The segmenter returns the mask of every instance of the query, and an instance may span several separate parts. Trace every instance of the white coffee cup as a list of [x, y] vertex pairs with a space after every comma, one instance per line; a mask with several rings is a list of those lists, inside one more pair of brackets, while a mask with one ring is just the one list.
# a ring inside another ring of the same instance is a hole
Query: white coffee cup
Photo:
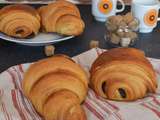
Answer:
[[[97, 21], [105, 22], [109, 16], [112, 16], [117, 14], [115, 13], [121, 12], [125, 9], [125, 5], [123, 1], [124, 0], [92, 0], [92, 14], [95, 18]], [[118, 1], [122, 4], [122, 8], [121, 9], [117, 9], [117, 5]]]
[[159, 22], [160, 18], [158, 18], [159, 11], [160, 7], [160, 2], [157, 0], [133, 0], [132, 3], [132, 12], [135, 18], [136, 17], [139, 21], [140, 23], [139, 28], [139, 32], [144, 33], [149, 33], [153, 31], [153, 29], [157, 26], [157, 22], [158, 20]]

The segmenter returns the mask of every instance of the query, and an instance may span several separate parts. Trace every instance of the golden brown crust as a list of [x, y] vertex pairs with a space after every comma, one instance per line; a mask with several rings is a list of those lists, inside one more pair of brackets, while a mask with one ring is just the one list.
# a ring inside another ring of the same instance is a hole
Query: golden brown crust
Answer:
[[61, 54], [57, 55], [54, 55], [53, 57], [42, 60], [39, 61], [30, 66], [30, 67], [27, 71], [24, 76], [24, 79], [22, 84], [23, 90], [25, 95], [30, 99], [38, 113], [42, 115], [46, 120], [86, 120], [84, 112], [80, 105], [84, 100], [87, 94], [88, 84], [88, 79], [86, 74], [84, 70], [69, 57], [65, 55]]
[[101, 54], [96, 60], [93, 64], [92, 67], [91, 71], [94, 70], [95, 70], [94, 67], [103, 65], [103, 64], [111, 62], [114, 60], [123, 60], [121, 59], [126, 60], [137, 59], [141, 59], [142, 61], [141, 57], [144, 57], [144, 53], [136, 49], [131, 48], [127, 49], [129, 48], [122, 48], [118, 49], [120, 48], [117, 48], [110, 50]]
[[[79, 10], [75, 5], [71, 3], [64, 0], [60, 0], [52, 3], [44, 7], [44, 6], [39, 8], [38, 10], [42, 19], [42, 28], [47, 32], [55, 32], [66, 35], [73, 35], [78, 35], [82, 33], [84, 28], [84, 24], [81, 18]], [[68, 15], [67, 19], [65, 23], [61, 22], [59, 21], [64, 21], [64, 17], [62, 16], [66, 16]], [[66, 30], [70, 30], [67, 32], [63, 30], [62, 31], [62, 27], [64, 30], [66, 27], [68, 28], [68, 25], [70, 29], [69, 29]], [[75, 21], [76, 23], [76, 24], [80, 24], [80, 27], [78, 27], [75, 29], [74, 25], [75, 27]], [[73, 31], [77, 31], [77, 33], [75, 34], [75, 32]], [[61, 27], [56, 27], [56, 26], [60, 26]], [[72, 27], [75, 30], [71, 29]], [[67, 25], [66, 23], [67, 21], [68, 23]], [[75, 16], [75, 18], [72, 17]], [[71, 20], [73, 21], [68, 21]], [[72, 23], [73, 25], [70, 24]]]
[[[60, 89], [65, 89], [69, 90], [77, 95], [80, 101], [79, 103], [83, 102], [87, 93], [86, 88], [82, 82], [80, 80], [73, 76], [62, 72], [63, 73], [54, 73], [47, 75], [46, 75], [37, 82], [34, 86], [29, 95], [29, 97], [32, 101], [34, 105], [38, 112], [42, 114], [43, 112], [43, 106], [45, 102], [49, 96], [57, 91], [62, 90]], [[44, 88], [42, 87], [45, 86]], [[75, 86], [77, 87], [72, 87]]]
[[72, 35], [76, 36], [80, 34], [84, 31], [85, 25], [83, 21], [77, 17], [72, 15], [65, 15], [61, 17], [62, 18], [58, 20], [56, 24], [56, 31], [61, 34], [68, 35]]
[[[70, 16], [71, 15], [76, 16], [78, 17], [76, 18], [80, 19], [75, 10], [67, 7], [62, 7], [64, 8], [60, 7], [62, 8], [57, 8], [53, 14], [49, 17], [48, 18], [48, 23], [46, 23], [46, 25], [50, 26], [46, 28], [48, 28], [47, 31], [48, 32], [59, 32], [57, 31], [56, 30], [57, 22], [62, 19], [63, 16], [65, 15]], [[69, 19], [68, 20], [72, 19], [68, 17]], [[61, 24], [63, 24], [62, 22]]]
[[[29, 96], [30, 91], [36, 82], [38, 82], [42, 76], [43, 76], [50, 73], [56, 72], [67, 71], [65, 72], [69, 71], [69, 73], [79, 77], [84, 83], [84, 84], [87, 88], [88, 81], [86, 81], [87, 78], [85, 72], [80, 66], [69, 59], [65, 57], [64, 57], [61, 55], [55, 55], [57, 56], [53, 56], [53, 57], [42, 60], [39, 61], [32, 65], [31, 66], [27, 72], [26, 73], [24, 77], [24, 80], [23, 85], [24, 91], [26, 96]], [[41, 69], [42, 68], [44, 69]]]
[[[106, 98], [117, 100], [136, 100], [136, 99], [144, 97], [146, 94], [146, 92], [153, 92], [153, 94], [156, 90], [157, 84], [155, 71], [150, 63], [147, 59], [142, 51], [132, 48], [118, 48], [107, 51], [101, 54], [93, 64], [91, 70], [91, 76], [92, 76], [91, 80], [92, 86], [97, 93], [102, 96]], [[119, 94], [118, 89], [122, 88], [124, 89], [126, 94], [127, 94], [126, 98], [122, 98], [121, 94], [120, 96]]]
[[7, 6], [6, 6], [0, 10], [0, 31], [10, 36], [21, 38], [23, 38], [27, 37], [32, 34], [36, 34], [35, 35], [39, 32], [40, 26], [40, 17], [37, 11], [33, 8], [27, 5], [9, 5]]
[[[79, 101], [77, 96], [71, 92], [67, 90], [61, 90], [63, 91], [58, 91], [60, 92], [55, 93], [49, 98], [44, 106], [44, 113], [46, 120], [86, 120], [86, 116], [83, 109], [82, 108], [79, 104]], [[54, 104], [55, 103], [57, 104]]]
[[[38, 9], [40, 15], [42, 19], [42, 25], [46, 32], [52, 32], [50, 29], [52, 29], [49, 27], [53, 27], [48, 25], [49, 24], [51, 24], [49, 23], [53, 21], [49, 21], [49, 18], [57, 19], [56, 16], [54, 16], [54, 13], [56, 13], [57, 9], [63, 9], [64, 7], [69, 9], [69, 8], [73, 10], [75, 11], [73, 12], [75, 12], [77, 16], [81, 16], [80, 15], [79, 11], [77, 7], [71, 3], [63, 0], [59, 0], [61, 1], [57, 1], [47, 5], [48, 6], [43, 6]], [[56, 21], [54, 19], [54, 25]], [[55, 29], [53, 29], [53, 31], [54, 33], [55, 31]], [[52, 17], [53, 15], [54, 17]]]
[[58, 8], [60, 8], [67, 7], [73, 9], [74, 9], [77, 14], [77, 16], [81, 17], [80, 16], [80, 13], [78, 8], [73, 4], [72, 3], [65, 0], [59, 0], [54, 2], [50, 4], [48, 4], [48, 5], [44, 7], [43, 5], [42, 8], [43, 8], [42, 10], [40, 6], [40, 12], [43, 17], [43, 14], [46, 18], [49, 14], [50, 13], [56, 12], [54, 11]]
[[34, 17], [35, 15], [40, 22], [40, 17], [37, 11], [32, 7], [27, 5], [17, 4], [15, 5], [10, 5], [3, 7], [0, 11], [0, 17], [3, 13], [4, 15], [7, 14], [9, 12], [18, 11], [22, 11], [27, 12], [33, 15]]

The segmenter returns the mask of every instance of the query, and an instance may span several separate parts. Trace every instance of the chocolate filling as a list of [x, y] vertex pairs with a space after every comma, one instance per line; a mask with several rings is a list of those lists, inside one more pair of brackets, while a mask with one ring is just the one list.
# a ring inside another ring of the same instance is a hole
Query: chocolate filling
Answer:
[[104, 93], [106, 93], [106, 83], [105, 81], [102, 85], [103, 94]]
[[127, 96], [125, 90], [121, 88], [118, 89], [118, 90], [122, 98], [126, 98]]
[[24, 31], [21, 29], [20, 29], [16, 31], [16, 34], [23, 34]]

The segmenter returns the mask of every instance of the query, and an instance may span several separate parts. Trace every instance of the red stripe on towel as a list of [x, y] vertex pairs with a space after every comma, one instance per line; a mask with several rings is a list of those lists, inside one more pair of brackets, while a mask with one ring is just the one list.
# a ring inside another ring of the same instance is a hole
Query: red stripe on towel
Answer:
[[5, 119], [6, 120], [7, 120], [7, 117], [5, 113], [1, 102], [0, 106], [1, 104], [1, 110]]
[[8, 69], [7, 72], [10, 76], [12, 80], [12, 84], [13, 83], [15, 89], [18, 89], [18, 86], [15, 78], [13, 74], [12, 74]]
[[[27, 99], [25, 101], [25, 97], [22, 92], [19, 92], [19, 94], [21, 101], [27, 112], [28, 113], [33, 117], [38, 119], [41, 120], [41, 118], [40, 117], [32, 106]], [[20, 81], [18, 82], [22, 82], [22, 78], [23, 80], [22, 75], [24, 74], [22, 70], [19, 69], [24, 69], [19, 67], [18, 67], [17, 66], [18, 70], [15, 68], [16, 71], [18, 75], [18, 77]]]
[[[109, 114], [112, 112], [113, 111], [111, 111], [104, 105], [98, 102], [97, 103], [96, 100], [97, 99], [94, 100], [103, 110]], [[92, 98], [90, 99], [98, 98], [97, 97], [91, 89], [89, 93], [88, 93]], [[97, 100], [98, 101], [100, 99]], [[101, 102], [103, 102], [102, 100]], [[107, 104], [107, 106], [108, 106], [108, 105]]]
[[146, 104], [143, 104], [141, 105], [150, 110], [158, 116], [156, 117], [159, 117], [160, 119], [160, 112], [155, 109], [151, 107]]
[[[20, 72], [21, 71], [18, 71], [14, 66], [13, 68], [14, 72], [12, 74], [15, 76], [13, 77], [17, 76], [19, 78], [15, 81], [18, 82], [19, 90], [22, 90], [22, 78]], [[17, 68], [18, 68], [18, 67], [17, 66]]]
[[101, 98], [96, 94], [93, 92], [91, 93], [94, 94], [97, 99], [101, 100], [105, 102], [113, 108], [111, 109], [118, 110], [119, 110], [118, 106], [115, 105], [111, 103], [106, 100], [104, 101], [103, 98]]
[[[117, 109], [111, 108], [112, 106], [109, 105], [109, 104], [106, 104], [104, 103], [105, 101], [104, 102], [102, 101], [101, 102], [103, 102], [103, 103], [100, 103], [100, 102], [96, 102], [96, 100], [95, 101], [96, 103], [106, 112], [109, 114], [111, 114], [112, 113], [117, 119], [122, 120], [122, 116], [120, 114], [114, 111], [117, 111]], [[99, 96], [94, 93], [91, 89], [89, 93], [90, 93], [91, 98], [93, 96], [93, 100], [94, 98], [97, 98], [98, 100], [97, 101], [101, 99], [99, 99]], [[108, 108], [111, 108], [113, 111], [109, 110]], [[104, 104], [103, 104], [104, 103]], [[105, 104], [105, 105], [104, 104]]]
[[21, 73], [24, 73], [24, 71], [21, 63], [18, 67]]
[[[34, 120], [39, 119], [40, 120], [40, 117], [36, 112], [31, 105], [32, 104], [27, 104], [28, 101], [26, 100], [25, 102], [25, 98], [21, 92], [19, 92], [19, 96], [21, 100], [22, 104], [26, 110], [29, 115], [33, 118], [34, 118]], [[35, 118], [36, 118], [37, 119], [35, 119]]]
[[2, 102], [1, 106], [2, 104], [2, 110], [6, 119], [7, 120], [11, 120], [8, 112], [6, 109], [5, 104]]
[[98, 118], [100, 120], [105, 120], [101, 114], [99, 113], [98, 112], [94, 107], [91, 106], [93, 105], [90, 105], [89, 101], [85, 101], [84, 104], [88, 109], [90, 111], [94, 114], [94, 116]]
[[150, 96], [153, 98], [153, 102], [157, 104], [159, 107], [160, 105], [160, 101], [158, 101], [156, 97], [153, 95]]
[[21, 107], [19, 105], [17, 100], [15, 91], [11, 91], [13, 104], [14, 106], [17, 110], [21, 118], [21, 120], [27, 120], [23, 112], [22, 111]]

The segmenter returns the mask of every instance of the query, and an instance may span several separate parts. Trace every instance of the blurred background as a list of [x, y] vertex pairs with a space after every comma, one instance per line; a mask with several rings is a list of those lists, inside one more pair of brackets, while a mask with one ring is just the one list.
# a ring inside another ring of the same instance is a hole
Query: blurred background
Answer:
[[[17, 2], [24, 1], [30, 1], [35, 2], [40, 1], [44, 2], [53, 1], [55, 0], [0, 0], [0, 3], [4, 3], [6, 1], [13, 2], [17, 1], [15, 2], [19, 1]], [[69, 1], [77, 3], [78, 2], [79, 3], [80, 2], [82, 4], [88, 4], [92, 1], [90, 0], [67, 0]], [[130, 4], [131, 0], [123, 0], [126, 4]]]

